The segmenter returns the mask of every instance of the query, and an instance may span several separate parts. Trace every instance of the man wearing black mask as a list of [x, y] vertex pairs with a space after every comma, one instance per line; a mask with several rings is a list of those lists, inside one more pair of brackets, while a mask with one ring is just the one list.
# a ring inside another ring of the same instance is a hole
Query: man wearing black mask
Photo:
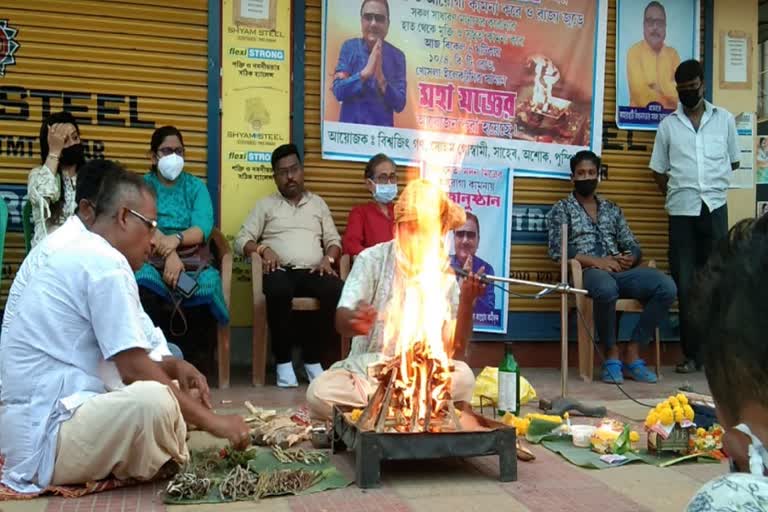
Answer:
[[654, 178], [662, 193], [666, 194], [666, 209], [669, 215], [669, 255], [672, 274], [677, 284], [680, 315], [680, 334], [685, 359], [675, 370], [680, 373], [690, 373], [700, 368], [698, 341], [692, 336], [689, 315], [689, 291], [696, 271], [705, 264], [715, 245], [727, 236], [728, 224], [726, 197], [732, 172], [739, 167], [740, 154], [734, 117], [730, 112], [703, 99], [704, 79], [702, 66], [697, 60], [689, 60], [680, 64], [674, 74], [680, 103], [677, 108], [659, 124], [649, 168], [654, 171]]
[[[621, 210], [616, 204], [596, 195], [601, 159], [591, 151], [580, 151], [571, 158], [570, 165], [574, 192], [567, 198], [556, 203], [547, 215], [549, 231], [549, 256], [559, 262], [561, 253], [561, 225], [568, 224], [568, 258], [578, 260], [584, 269], [583, 275], [584, 285], [594, 303], [594, 320], [598, 336], [605, 349], [605, 358], [601, 378], [606, 383], [622, 383], [624, 374], [634, 380], [655, 384], [657, 377], [639, 356], [639, 348], [648, 344], [676, 296], [676, 288], [672, 279], [655, 269], [641, 266], [642, 251]], [[619, 298], [629, 298], [641, 301], [645, 306], [622, 359], [617, 342], [616, 303]]]

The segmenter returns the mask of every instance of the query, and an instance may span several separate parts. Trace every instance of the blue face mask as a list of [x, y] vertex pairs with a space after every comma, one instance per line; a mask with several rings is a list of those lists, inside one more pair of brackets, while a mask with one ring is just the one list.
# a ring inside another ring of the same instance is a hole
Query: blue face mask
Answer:
[[376, 201], [383, 204], [387, 204], [393, 201], [397, 195], [397, 184], [375, 184], [375, 189], [373, 193], [373, 196]]

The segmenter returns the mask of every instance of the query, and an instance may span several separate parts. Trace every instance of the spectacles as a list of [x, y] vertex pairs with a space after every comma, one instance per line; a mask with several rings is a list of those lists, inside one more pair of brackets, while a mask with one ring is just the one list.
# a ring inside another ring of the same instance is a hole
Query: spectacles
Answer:
[[184, 156], [184, 148], [182, 147], [173, 148], [169, 147], [160, 147], [156, 152], [162, 156], [166, 156], [170, 155], [174, 153], [180, 156]]
[[380, 24], [384, 24], [387, 20], [387, 16], [382, 14], [370, 13], [362, 13], [362, 18], [369, 23], [375, 21]]
[[644, 23], [649, 26], [659, 28], [664, 28], [666, 25], [666, 20], [662, 18], [644, 18]]
[[281, 178], [287, 177], [288, 175], [292, 175], [299, 174], [302, 170], [301, 164], [294, 164], [293, 166], [285, 168], [279, 168], [274, 170], [274, 175]]
[[473, 231], [457, 230], [459, 231], [454, 231], [454, 237], [460, 239], [475, 240], [477, 237], [477, 233]]
[[129, 208], [127, 211], [142, 221], [150, 230], [150, 231], [154, 231], [157, 227], [157, 220], [148, 218], [142, 214], [134, 210]]
[[393, 184], [397, 184], [397, 175], [394, 173], [390, 174], [382, 174], [378, 176], [371, 180], [372, 181], [379, 184], [386, 184], [388, 183]]

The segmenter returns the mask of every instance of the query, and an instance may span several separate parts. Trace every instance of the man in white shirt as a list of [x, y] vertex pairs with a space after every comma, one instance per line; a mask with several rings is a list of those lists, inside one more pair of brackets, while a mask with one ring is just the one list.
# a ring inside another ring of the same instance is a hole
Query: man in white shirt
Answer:
[[[140, 177], [123, 171], [105, 181], [97, 203], [95, 221], [88, 232], [83, 230], [47, 258], [19, 297], [17, 312], [3, 338], [0, 364], [3, 386], [0, 396], [0, 453], [6, 458], [1, 482], [19, 492], [37, 492], [49, 485], [79, 484], [112, 475], [121, 479], [150, 480], [169, 460], [180, 464], [188, 460], [185, 421], [197, 425], [217, 437], [228, 439], [237, 449], [249, 443], [249, 428], [240, 416], [218, 416], [173, 385], [166, 371], [147, 356], [152, 347], [144, 332], [137, 286], [133, 272], [142, 265], [150, 253], [157, 212], [154, 195]], [[112, 361], [126, 386], [110, 393], [100, 371], [104, 361]]]
[[[95, 159], [85, 164], [78, 172], [75, 200], [76, 206], [75, 212], [61, 227], [39, 242], [24, 259], [16, 274], [9, 290], [0, 331], [0, 346], [2, 346], [2, 336], [7, 332], [16, 314], [18, 303], [27, 285], [41, 267], [45, 265], [49, 256], [67, 245], [80, 234], [88, 230], [95, 220], [95, 208], [98, 194], [105, 177], [114, 178], [121, 169], [111, 161]], [[197, 394], [203, 403], [210, 408], [210, 390], [204, 376], [193, 366], [174, 354], [180, 354], [178, 347], [169, 345], [161, 329], [157, 328], [142, 308], [140, 315], [145, 334], [153, 347], [149, 355], [152, 360], [163, 364], [165, 370], [170, 376], [178, 381], [182, 390], [196, 389]], [[104, 361], [103, 373], [110, 390], [123, 386], [113, 362]]]
[[716, 243], [727, 236], [728, 224], [726, 197], [733, 170], [739, 167], [740, 154], [734, 117], [726, 110], [703, 100], [704, 79], [702, 65], [697, 60], [689, 60], [680, 64], [674, 74], [680, 103], [677, 109], [659, 124], [649, 167], [654, 171], [654, 178], [662, 192], [666, 194], [666, 208], [669, 215], [669, 255], [672, 273], [677, 285], [680, 314], [680, 334], [685, 360], [675, 368], [680, 373], [690, 373], [700, 368], [698, 341], [692, 336], [689, 315], [689, 293], [695, 271], [705, 264]]

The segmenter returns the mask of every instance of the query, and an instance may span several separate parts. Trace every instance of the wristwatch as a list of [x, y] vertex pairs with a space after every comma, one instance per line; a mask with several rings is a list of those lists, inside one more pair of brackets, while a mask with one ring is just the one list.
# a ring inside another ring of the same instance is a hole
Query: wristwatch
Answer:
[[182, 232], [179, 232], [175, 234], [176, 238], [178, 238], [180, 246], [183, 242], [184, 236]]

